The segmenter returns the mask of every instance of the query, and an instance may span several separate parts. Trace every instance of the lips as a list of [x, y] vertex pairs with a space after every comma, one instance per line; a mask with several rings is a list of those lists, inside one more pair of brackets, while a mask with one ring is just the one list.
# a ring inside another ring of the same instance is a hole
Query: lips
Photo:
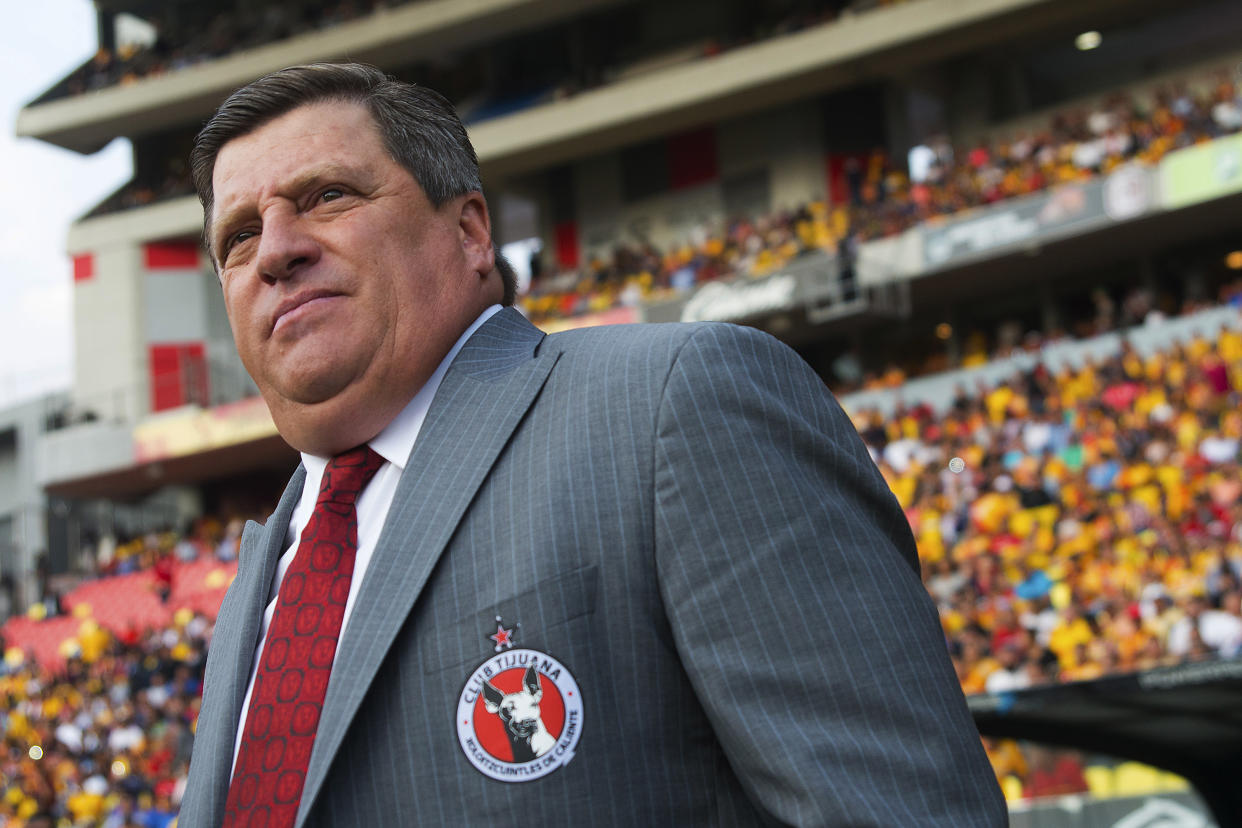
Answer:
[[282, 320], [289, 314], [308, 304], [317, 300], [331, 298], [342, 295], [336, 292], [324, 289], [316, 289], [303, 291], [282, 301], [277, 307], [271, 318], [270, 330], [274, 332], [281, 324]]

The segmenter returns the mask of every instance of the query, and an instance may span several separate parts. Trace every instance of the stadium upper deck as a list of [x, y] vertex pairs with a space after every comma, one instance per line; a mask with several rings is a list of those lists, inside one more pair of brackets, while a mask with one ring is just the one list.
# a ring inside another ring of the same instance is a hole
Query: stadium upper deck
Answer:
[[[82, 152], [94, 151], [117, 136], [138, 138], [201, 122], [227, 92], [263, 73], [294, 63], [347, 57], [370, 62], [443, 88], [457, 76], [487, 72], [488, 81], [460, 90], [462, 95], [496, 95], [499, 78], [513, 75], [512, 66], [487, 65], [495, 52], [507, 60], [524, 47], [547, 51], [549, 34], [561, 42], [590, 37], [612, 61], [600, 63], [596, 54], [566, 56], [566, 70], [577, 67], [582, 77], [570, 86], [591, 91], [567, 97], [563, 87], [548, 101], [545, 87], [502, 95], [478, 115], [508, 112], [478, 124], [471, 134], [488, 178], [543, 167], [694, 124], [762, 109], [874, 77], [904, 71], [1002, 39], [1023, 28], [1047, 26], [1119, 5], [1115, 0], [1079, 4], [1038, 0], [921, 0], [893, 5], [825, 0], [801, 4], [771, 2], [773, 24], [739, 22], [738, 3], [684, 3], [674, 15], [662, 4], [615, 0], [497, 0], [468, 4], [439, 0], [419, 0], [335, 25], [207, 60], [168, 61], [164, 71], [143, 76], [123, 73], [119, 82], [73, 96], [56, 98], [53, 93], [72, 86], [72, 75], [20, 112], [17, 132]], [[611, 43], [599, 31], [617, 29], [617, 19], [632, 21], [619, 29], [642, 46]], [[834, 18], [775, 38], [780, 20], [815, 21]], [[434, 65], [449, 62], [475, 71], [436, 74]], [[859, 6], [886, 6], [835, 18], [831, 10]], [[780, 15], [780, 10], [801, 5], [816, 10], [808, 16]], [[525, 61], [516, 74], [546, 74], [545, 67]], [[720, 54], [731, 33], [739, 47]], [[183, 221], [187, 232], [195, 219], [188, 210]]]
[[[917, 0], [876, 8], [854, 2], [702, 2], [489, 0], [468, 4], [423, 0], [382, 7], [338, 24], [153, 72], [71, 95], [72, 77], [22, 111], [21, 132], [84, 150], [124, 134], [135, 144], [135, 181], [70, 229], [69, 248], [75, 258], [76, 370], [74, 397], [79, 414], [92, 413], [95, 421], [49, 438], [45, 483], [113, 479], [111, 472], [200, 451], [180, 431], [227, 435], [226, 443], [270, 438], [236, 358], [210, 270], [197, 249], [200, 209], [191, 196], [161, 200], [176, 184], [197, 125], [228, 90], [263, 71], [295, 62], [347, 55], [376, 61], [402, 76], [446, 88], [464, 112], [476, 115], [472, 127], [502, 242], [539, 238], [545, 275], [563, 271], [597, 278], [585, 265], [627, 246], [668, 250], [724, 217], [779, 215], [807, 204], [835, 201], [852, 159], [871, 157], [877, 146], [899, 167], [907, 149], [942, 132], [958, 143], [1095, 93], [1132, 86], [1144, 78], [1184, 70], [1207, 59], [1225, 60], [1242, 20], [1228, 2], [1193, 2], [1171, 11], [1160, 4], [1050, 0]], [[878, 261], [888, 277], [944, 270], [944, 262], [925, 263], [923, 224], [887, 246], [861, 245], [858, 275]], [[1100, 58], [1058, 62], [1074, 33], [1085, 26], [1100, 26], [1119, 47]], [[149, 415], [186, 406], [230, 406], [161, 432]], [[807, 316], [774, 321], [770, 329], [804, 341], [828, 335]], [[102, 2], [101, 30], [110, 29], [117, 14], [167, 6]], [[835, 278], [837, 233], [828, 256], [795, 264]], [[669, 318], [683, 299], [645, 314], [650, 319]], [[763, 274], [744, 257], [728, 272]], [[738, 9], [758, 7], [767, 15], [739, 16]], [[572, 312], [596, 310], [588, 300]]]

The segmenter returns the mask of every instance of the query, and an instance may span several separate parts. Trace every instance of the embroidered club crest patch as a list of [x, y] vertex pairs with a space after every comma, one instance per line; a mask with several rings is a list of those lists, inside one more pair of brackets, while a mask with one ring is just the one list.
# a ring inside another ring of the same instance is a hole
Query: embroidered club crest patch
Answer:
[[479, 666], [468, 679], [459, 697], [456, 726], [460, 745], [466, 757], [475, 768], [490, 778], [505, 782], [525, 782], [541, 778], [571, 761], [580, 737], [583, 723], [583, 704], [578, 685], [566, 667], [548, 654], [531, 649], [512, 649], [490, 658]]

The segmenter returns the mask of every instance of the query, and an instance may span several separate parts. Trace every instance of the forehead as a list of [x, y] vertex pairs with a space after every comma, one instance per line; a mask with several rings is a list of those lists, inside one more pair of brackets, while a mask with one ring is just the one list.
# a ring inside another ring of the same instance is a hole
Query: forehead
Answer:
[[293, 178], [311, 172], [317, 167], [342, 167], [379, 172], [398, 166], [387, 153], [375, 121], [365, 106], [356, 102], [327, 101], [300, 106], [225, 144], [218, 153], [213, 172], [213, 191], [218, 212], [228, 208], [233, 202], [263, 195]]

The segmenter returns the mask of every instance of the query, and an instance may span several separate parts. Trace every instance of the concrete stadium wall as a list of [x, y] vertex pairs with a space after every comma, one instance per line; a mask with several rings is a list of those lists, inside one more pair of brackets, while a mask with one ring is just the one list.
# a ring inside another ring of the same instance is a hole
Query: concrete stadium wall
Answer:
[[73, 396], [79, 408], [94, 411], [100, 418], [132, 420], [145, 411], [146, 373], [142, 247], [131, 242], [122, 241], [96, 249], [89, 255], [93, 261], [93, 275], [74, 283], [75, 352]]
[[36, 554], [48, 546], [46, 499], [40, 485], [40, 460], [39, 447], [47, 414], [64, 407], [69, 400], [65, 393], [54, 393], [0, 410], [0, 434], [5, 434], [0, 451], [0, 526], [4, 527], [4, 535], [0, 540], [0, 573], [13, 576], [17, 587], [17, 610], [34, 597], [33, 567]]
[[18, 471], [19, 467], [17, 447], [15, 443], [0, 442], [0, 515], [6, 515], [12, 511], [20, 501], [18, 483]]

